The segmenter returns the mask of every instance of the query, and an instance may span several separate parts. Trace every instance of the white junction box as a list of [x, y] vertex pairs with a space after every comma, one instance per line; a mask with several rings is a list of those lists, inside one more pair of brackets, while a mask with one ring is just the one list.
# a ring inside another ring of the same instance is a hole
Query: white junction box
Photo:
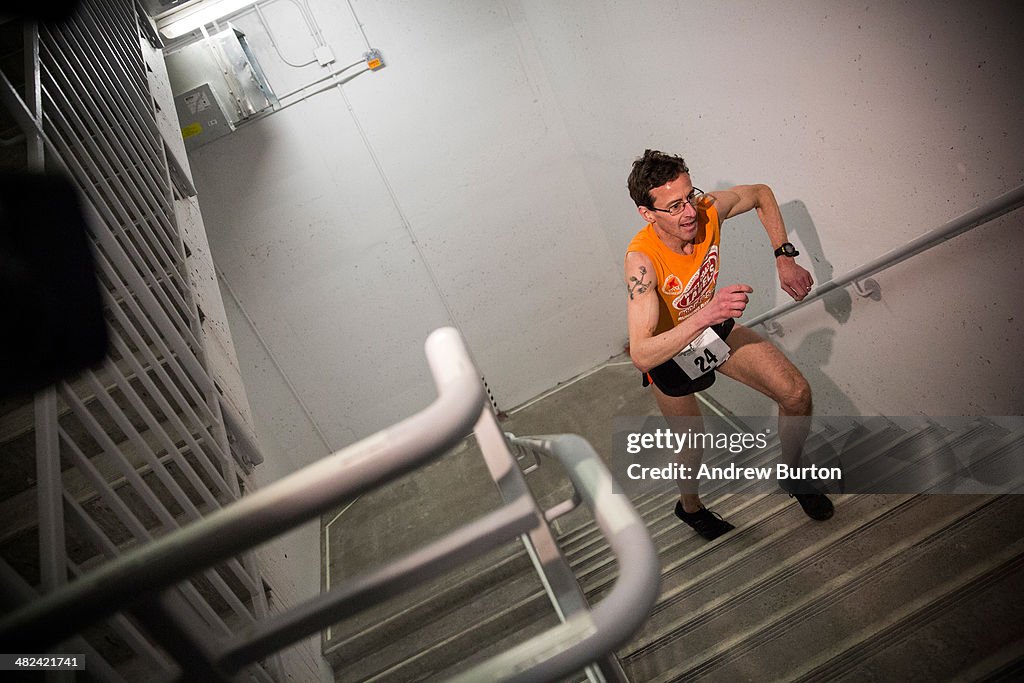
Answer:
[[325, 66], [335, 61], [335, 58], [330, 47], [324, 45], [314, 49], [314, 55], [320, 65]]

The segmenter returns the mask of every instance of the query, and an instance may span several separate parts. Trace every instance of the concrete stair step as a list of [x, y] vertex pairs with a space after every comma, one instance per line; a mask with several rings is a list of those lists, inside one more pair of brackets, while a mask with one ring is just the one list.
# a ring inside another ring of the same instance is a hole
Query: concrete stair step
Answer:
[[[679, 571], [678, 566], [689, 558], [698, 558], [719, 545], [726, 544], [731, 549], [737, 541], [732, 540], [736, 533], [745, 538], [750, 532], [744, 530], [769, 509], [777, 513], [784, 508], [783, 496], [771, 496], [764, 494], [753, 496], [727, 494], [715, 499], [706, 499], [709, 505], [737, 526], [737, 530], [731, 532], [710, 543], [679, 522], [672, 511], [675, 498], [670, 498], [662, 506], [667, 512], [664, 517], [664, 523], [651, 533], [658, 550], [662, 565], [662, 582], [667, 579], [666, 572]], [[618, 568], [610, 554], [604, 554], [599, 561], [574, 569], [591, 603], [595, 603], [612, 588], [618, 577]]]
[[1024, 464], [1020, 455], [1024, 452], [1024, 432], [1008, 433], [1001, 437], [985, 441], [982, 447], [982, 454], [977, 453], [972, 456], [966, 472], [972, 479], [960, 487], [971, 492], [994, 491], [1001, 492], [1011, 490], [1018, 494], [1024, 486]]
[[[528, 623], [527, 629], [521, 623], [518, 628], [511, 631], [512, 635], [488, 643], [484, 649], [479, 650], [472, 656], [466, 657], [464, 651], [458, 665], [428, 678], [428, 680], [444, 680], [451, 675], [469, 668], [472, 664], [525, 639], [527, 634], [538, 633], [556, 624], [545, 594], [539, 590], [527, 598], [536, 608], [530, 612], [534, 617], [534, 621]], [[594, 590], [587, 590], [588, 597], [593, 605], [598, 597]], [[467, 638], [471, 638], [477, 627], [472, 626], [464, 632]], [[336, 680], [363, 680], [358, 677], [339, 676]], [[421, 680], [417, 678], [398, 677], [394, 679], [388, 678], [379, 680]], [[388, 671], [389, 676], [401, 670], [400, 666]], [[610, 584], [614, 581], [613, 577], [601, 587], [610, 589]], [[581, 583], [588, 589], [586, 577], [581, 577]], [[781, 499], [782, 496], [770, 497], [762, 495], [761, 500], [770, 498]], [[608, 557], [608, 564], [613, 570], [614, 562]], [[532, 577], [532, 568], [526, 568], [527, 573]], [[583, 678], [571, 678], [567, 680], [583, 680]], [[738, 496], [737, 501], [744, 502]], [[522, 607], [521, 603], [515, 607]], [[521, 615], [517, 610], [516, 614]]]
[[1024, 679], [1024, 638], [1019, 638], [1010, 646], [972, 665], [961, 674], [961, 680], [970, 681], [977, 681], [981, 683], [1017, 683]]
[[[738, 527], [737, 531], [731, 532], [710, 545], [679, 522], [674, 513], [676, 494], [674, 487], [670, 492], [649, 497], [643, 516], [668, 573], [662, 579], [667, 580], [672, 572], [681, 571], [691, 553], [694, 559], [699, 559], [718, 544], [730, 547], [747, 542], [747, 537], [763, 524], [767, 524], [790, 508], [794, 509], [798, 519], [806, 519], [799, 507], [790, 497], [782, 494], [749, 493], [759, 488], [758, 482], [752, 481], [742, 486], [715, 483], [702, 494], [707, 506]], [[570, 557], [577, 575], [585, 585], [592, 602], [612, 587], [617, 576], [617, 571], [610, 559], [606, 545], [596, 545], [584, 556]], [[836, 434], [836, 438], [847, 438], [849, 433]]]
[[1015, 496], [921, 496], [910, 517], [900, 514], [874, 526], [872, 533], [856, 534], [782, 570], [773, 569], [746, 587], [730, 586], [719, 592], [720, 597], [709, 602], [698, 597], [671, 630], [672, 637], [663, 637], [625, 658], [626, 667], [640, 680], [693, 680], [706, 677], [732, 679], [758, 672], [761, 677], [786, 679], [810, 657], [864, 628], [883, 628], [877, 617], [923, 596], [1011, 545], [1021, 544], [1020, 513], [1024, 512], [1024, 501]]
[[[538, 632], [557, 623], [549, 601], [531, 565], [519, 562], [516, 576], [501, 583], [499, 589], [481, 600], [465, 605], [434, 622], [425, 623], [417, 620], [403, 620], [406, 633], [401, 641], [377, 637], [376, 647], [386, 647], [388, 651], [371, 653], [364, 647], [368, 644], [365, 640], [358, 649], [350, 648], [352, 652], [359, 652], [357, 664], [342, 668], [336, 667], [337, 680], [366, 680], [366, 668], [388, 665], [386, 680], [420, 680], [405, 674], [399, 675], [403, 668], [424, 661], [435, 661], [453, 647], [452, 642], [469, 642], [482, 653], [476, 657], [466, 657], [466, 650], [456, 654], [457, 664], [446, 675], [468, 668], [471, 660], [481, 659], [502, 650], [502, 643], [524, 641], [526, 632]], [[461, 626], [463, 631], [447, 639], [440, 639], [438, 634], [451, 633], [451, 628]], [[607, 563], [613, 571], [615, 562], [609, 557]], [[442, 600], [446, 602], [454, 598], [451, 594]], [[586, 576], [581, 579], [586, 589]], [[509, 637], [497, 637], [505, 632]], [[520, 599], [509, 606], [516, 597]], [[509, 628], [510, 621], [516, 628]]]
[[517, 542], [500, 547], [444, 575], [376, 605], [370, 610], [356, 614], [331, 626], [324, 649], [324, 656], [336, 667], [369, 655], [418, 630], [424, 625], [460, 609], [469, 601], [507, 582], [532, 573], [532, 565], [521, 544]]
[[[28, 510], [30, 517], [18, 516], [19, 528], [9, 529], [5, 526], [3, 538], [0, 548], [0, 557], [9, 563], [30, 585], [35, 586], [39, 581], [37, 521], [34, 502]], [[90, 517], [115, 544], [129, 548], [135, 541], [131, 533], [104, 501], [96, 497], [90, 497], [83, 506]], [[160, 520], [131, 488], [123, 487], [118, 493], [146, 529], [155, 535], [159, 535], [164, 527]], [[69, 558], [82, 565], [101, 553], [93, 544], [81, 537], [74, 525], [65, 524], [66, 544]], [[152, 473], [146, 473], [142, 478], [154, 491], [170, 513], [184, 524], [189, 519]]]
[[[532, 605], [536, 596], [542, 594], [542, 587], [525, 552], [498, 560], [486, 571], [451, 582], [451, 577], [440, 577], [449, 582], [432, 597], [424, 597], [405, 606], [388, 618], [372, 624], [360, 631], [355, 631], [352, 624], [341, 624], [347, 631], [343, 634], [332, 634], [330, 649], [325, 653], [335, 670], [346, 680], [360, 680], [397, 665], [403, 660], [437, 647], [466, 629], [476, 629], [480, 621], [509, 612], [519, 614], [525, 608], [512, 609], [520, 603]], [[368, 617], [378, 616], [375, 612]]]
[[[527, 631], [534, 629], [538, 632], [557, 622], [547, 597], [531, 565], [525, 555], [507, 560], [496, 567], [515, 574], [502, 580], [493, 568], [485, 575], [474, 577], [483, 585], [498, 583], [499, 589], [458, 606], [459, 599], [466, 600], [473, 587], [468, 583], [454, 585], [443, 593], [403, 614], [399, 615], [362, 634], [354, 634], [346, 646], [333, 648], [337, 680], [373, 680], [366, 674], [367, 669], [378, 669], [383, 665], [389, 667], [375, 675], [382, 676], [386, 672], [389, 680], [419, 680], [398, 674], [406, 665], [402, 662], [434, 662], [452, 652], [458, 658], [449, 673], [466, 668], [470, 665], [465, 652], [452, 651], [452, 642], [472, 642], [476, 647], [486, 645], [485, 651], [492, 654], [501, 651], [502, 633], [513, 633], [512, 642], [520, 642]], [[607, 556], [598, 568], [615, 571], [613, 558]], [[461, 631], [443, 640], [437, 634], [452, 633], [452, 627], [461, 627]], [[341, 652], [354, 663], [346, 666], [340, 665]], [[441, 615], [436, 620], [427, 622], [422, 618], [427, 614]], [[439, 605], [458, 605], [454, 611], [445, 611]], [[586, 572], [576, 572], [586, 588]], [[386, 648], [387, 652], [378, 651], [372, 654], [373, 648]], [[615, 580], [613, 576], [607, 587]]]
[[[577, 543], [577, 553], [566, 553], [580, 581], [593, 601], [612, 586], [617, 574], [615, 563], [603, 541], [590, 540], [590, 543]], [[663, 527], [662, 533], [675, 535], [679, 524], [672, 511], [673, 494], [666, 504], [664, 495], [656, 493], [648, 496], [645, 506], [650, 523]], [[749, 507], [758, 503], [766, 506], [770, 497], [776, 499], [776, 508], [784, 508], [787, 502], [777, 503], [784, 496], [744, 496], [726, 493], [716, 499], [715, 503], [719, 506], [731, 500], [731, 512], [741, 514]], [[535, 607], [533, 614], [538, 618], [546, 613], [547, 598], [539, 588], [524, 599]], [[520, 576], [513, 580], [535, 582], [535, 577], [532, 568], [528, 563], [519, 563]], [[451, 616], [454, 620], [462, 619], [471, 624], [473, 619], [479, 619], [480, 615], [491, 613], [470, 607], [462, 616]], [[439, 598], [438, 602], [450, 604], [457, 599], [452, 592], [446, 592], [445, 597]], [[339, 680], [348, 680], [355, 670], [339, 670]], [[517, 604], [510, 612], [521, 614], [522, 604]], [[704, 544], [703, 540], [688, 537], [691, 542]], [[416, 642], [417, 636], [407, 636], [408, 642]]]
[[[437, 683], [448, 681], [454, 676], [469, 669], [478, 664], [513, 647], [546, 630], [559, 624], [555, 613], [549, 609], [541, 618], [535, 618], [520, 625], [517, 629], [508, 631], [505, 637], [492, 642], [483, 647], [470, 649], [462, 653], [463, 657], [453, 665], [445, 669], [433, 672], [427, 677], [416, 679]], [[586, 681], [586, 677], [582, 673], [562, 679], [559, 683]], [[380, 683], [384, 683], [388, 679], [380, 679]]]
[[865, 678], [899, 680], [923, 679], [940, 680], [968, 673], [962, 680], [976, 680], [998, 671], [1012, 658], [1024, 656], [1024, 631], [1019, 624], [1019, 616], [1024, 608], [1024, 555], [1019, 554], [1002, 562], [991, 560], [979, 564], [976, 572], [963, 576], [902, 608], [884, 628], [872, 628], [834, 646], [821, 662], [808, 665], [796, 681], [824, 680], [851, 681]]
[[[204, 439], [202, 430], [211, 431], [208, 423], [197, 425], [182, 417], [183, 428], [179, 429], [174, 420], [165, 416], [158, 410], [152, 413], [156, 428], [152, 428], [131, 407], [127, 413], [140, 437], [138, 442], [130, 438], [115, 425], [104, 409], [93, 411], [100, 428], [114, 443], [116, 448], [136, 470], [147, 466], [143, 453], [166, 453], [168, 448], [162, 435], [180, 451], [188, 451], [188, 444], [183, 430], [205, 450], [212, 454], [201, 457], [215, 459], [211, 466], [217, 473], [222, 470], [216, 461], [215, 450]], [[13, 510], [24, 509], [26, 496], [33, 497], [36, 475], [36, 445], [34, 432], [28, 431], [3, 446], [5, 456], [10, 475], [3, 478], [3, 484], [0, 488], [0, 505]], [[69, 410], [64, 410], [59, 419], [60, 427], [84, 456], [90, 458], [105, 476], [115, 478], [119, 471], [114, 457], [98, 443], [84, 423]], [[73, 461], [62, 438], [61, 449], [61, 464], [66, 486], [75, 491], [81, 486], [82, 476], [73, 471]], [[204, 467], [197, 471], [208, 487], [225, 501], [228, 496], [210, 481]], [[116, 390], [112, 394], [121, 404], [124, 400]], [[66, 405], [59, 398], [58, 405]]]
[[454, 672], [464, 670], [559, 623], [557, 616], [543, 591], [537, 591], [510, 604], [506, 598], [501, 613], [472, 613], [473, 622], [462, 627], [459, 631], [446, 637], [441, 633], [432, 634], [433, 639], [442, 638], [412, 656], [368, 678], [347, 678], [344, 672], [336, 680], [396, 681], [447, 680]]
[[[631, 499], [634, 507], [650, 528], [676, 520], [672, 513], [678, 490], [673, 483], [643, 493]], [[808, 453], [817, 457], [826, 449], [837, 448], [841, 445], [851, 443], [858, 446], [860, 437], [867, 435], [862, 428], [852, 425], [838, 431], [826, 430], [816, 432], [808, 439]], [[579, 547], [602, 542], [600, 531], [592, 520], [560, 538], [560, 546], [567, 555], [576, 552]], [[755, 459], [771, 458], [778, 454], [779, 446], [775, 442], [763, 453], [748, 452], [738, 458], [724, 451], [713, 452], [704, 459], [710, 466], [734, 462], [739, 466], [746, 466]], [[709, 482], [700, 489], [709, 508], [716, 508], [718, 497], [723, 493], [739, 493], [756, 488], [756, 482], [751, 482], [742, 487], [722, 482]], [[894, 427], [892, 434], [899, 434]]]
[[[569, 533], [559, 536], [559, 546], [566, 555], [579, 553], [582, 549], [604, 541], [601, 533], [595, 522], [592, 519]], [[635, 498], [631, 498], [631, 502], [639, 515], [647, 521], [649, 515], [658, 515], [667, 496], [678, 495], [677, 490], [674, 485], [669, 484]]]
[[[185, 510], [147, 464], [136, 471], [144, 487], [152, 492], [169, 517], [162, 518], [150, 508], [133, 484], [124, 476], [111, 482], [107, 495], [115, 499], [109, 501], [92, 488], [78, 490], [75, 494], [65, 489], [65, 507], [64, 542], [68, 561], [83, 571], [103, 563], [115, 547], [118, 554], [126, 553], [145, 541], [141, 540], [128, 513], [136, 518], [138, 526], [152, 537], [158, 537], [174, 529], [182, 527], [211, 512], [225, 501], [214, 498], [215, 503], [204, 500], [189, 483], [169, 454], [160, 458], [170, 478], [182, 488], [195, 510]], [[25, 510], [10, 508], [11, 500], [1, 506], [14, 517], [13, 524], [5, 525], [0, 545], [0, 555], [31, 587], [39, 583], [38, 531], [34, 500], [29, 500]], [[222, 574], [232, 593], [240, 600], [248, 600], [257, 587], [255, 581], [238, 560], [234, 559], [224, 564]], [[182, 456], [198, 470], [191, 452]], [[72, 505], [81, 512], [75, 515], [70, 512]], [[114, 508], [117, 501], [127, 512]]]
[[906, 503], [909, 497], [851, 496], [837, 500], [837, 515], [823, 523], [812, 520], [788, 506], [767, 510], [762, 520], [740, 528], [667, 566], [664, 572], [662, 592], [649, 620], [622, 653], [626, 661], [638, 659], [647, 653], [672, 644], [689, 630], [701, 628], [703, 624], [752, 600], [756, 601], [777, 590], [779, 585], [799, 574], [803, 566], [827, 559], [846, 543], [860, 534], [869, 534], [878, 524], [865, 525], [865, 519], [878, 520], [889, 514], [894, 516], [893, 525], [904, 524], [902, 503]]
[[[79, 529], [79, 523], [70, 519], [65, 523], [65, 546], [68, 560], [84, 572], [108, 561], [104, 549], [97, 546], [90, 534], [101, 533], [120, 555], [129, 552], [142, 543], [120, 520], [116, 514], [102, 499], [94, 498], [82, 507], [93, 528], [92, 533]], [[37, 532], [34, 526], [7, 538], [0, 548], [0, 557], [19, 573], [30, 586], [37, 587], [39, 582], [39, 565]], [[222, 575], [239, 599], [248, 600], [255, 587], [254, 581], [236, 559], [223, 565]], [[170, 531], [153, 513], [140, 514], [143, 503], [121, 492], [121, 496], [152, 537], [158, 537]], [[193, 517], [173, 505], [170, 509], [177, 527], [183, 527], [194, 521]], [[200, 515], [209, 514], [214, 509], [201, 502], [195, 505]]]
[[[972, 542], [973, 531], [1020, 511], [1009, 503], [987, 496], [888, 494], [835, 495], [837, 515], [825, 523], [809, 520], [794, 500], [782, 494], [763, 494], [716, 482], [701, 491], [708, 505], [738, 527], [710, 544], [683, 527], [674, 516], [675, 487], [671, 485], [636, 496], [634, 504], [651, 530], [663, 562], [663, 592], [644, 630], [619, 654], [632, 680], [658, 680], [760, 678], [771, 669], [731, 655], [734, 646], [760, 659], [789, 643], [800, 656], [768, 677], [819, 679], [818, 670], [848, 675], [844, 661], [877, 662], [880, 673], [900, 646], [886, 647], [887, 622], [877, 622], [887, 604], [912, 604], [899, 618], [941, 634], [966, 608], [942, 588], [954, 579], [919, 581], [901, 567], [905, 562], [925, 574], [936, 564], [949, 537], [958, 545], [960, 565], [977, 569], [961, 587], [982, 601], [998, 601], [998, 594], [1018, 585], [1015, 555], [992, 567], [985, 564], [1003, 542], [1017, 542], [1016, 532], [1001, 526], [996, 541]], [[558, 622], [527, 559], [514, 553], [421, 594], [378, 624], [350, 625], [334, 656], [344, 653], [350, 663], [336, 670], [336, 680], [442, 680]], [[880, 455], [898, 460], [894, 468], [876, 473], [881, 482], [896, 469], [933, 458], [940, 448], [986, 445], [994, 453], [988, 460], [972, 463], [972, 472], [992, 476], [1016, 453], [1022, 438], [984, 421], [953, 431], [934, 423], [906, 431], [886, 421], [871, 432], [855, 425], [823, 435], [819, 447], [839, 450], [856, 463]], [[558, 540], [592, 605], [600, 601], [617, 579], [617, 566], [593, 524], [588, 522], [565, 533]], [[784, 613], [815, 621], [824, 632], [823, 614], [842, 621], [846, 630], [807, 649], [787, 634], [798, 626], [780, 618]], [[991, 663], [978, 671], [988, 676], [1016, 670], [1017, 663], [1000, 643], [980, 655]], [[884, 592], [889, 603], [872, 601], [875, 587]], [[1024, 636], [1010, 633], [1007, 648]], [[939, 488], [943, 482], [928, 480], [925, 484]]]

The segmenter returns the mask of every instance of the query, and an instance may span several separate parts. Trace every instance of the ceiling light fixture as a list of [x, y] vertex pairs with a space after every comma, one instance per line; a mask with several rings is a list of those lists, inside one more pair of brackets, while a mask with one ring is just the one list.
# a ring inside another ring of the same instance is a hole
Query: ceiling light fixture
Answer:
[[208, 3], [203, 3], [195, 10], [160, 27], [160, 33], [167, 39], [177, 38], [202, 27], [220, 18], [234, 13], [250, 5], [254, 4], [256, 0], [216, 0]]

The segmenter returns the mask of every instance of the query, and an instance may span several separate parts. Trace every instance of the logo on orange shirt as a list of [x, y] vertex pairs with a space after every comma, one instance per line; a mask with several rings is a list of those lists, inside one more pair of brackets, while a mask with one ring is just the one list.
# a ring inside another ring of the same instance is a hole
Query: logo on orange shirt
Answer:
[[678, 277], [673, 274], [669, 274], [666, 278], [663, 284], [662, 288], [665, 293], [671, 295], [679, 294], [682, 290], [682, 284]]
[[713, 296], [718, 273], [718, 245], [713, 245], [709, 250], [698, 271], [694, 273], [681, 295], [673, 301], [673, 307], [679, 311], [677, 320], [681, 321], [706, 304]]

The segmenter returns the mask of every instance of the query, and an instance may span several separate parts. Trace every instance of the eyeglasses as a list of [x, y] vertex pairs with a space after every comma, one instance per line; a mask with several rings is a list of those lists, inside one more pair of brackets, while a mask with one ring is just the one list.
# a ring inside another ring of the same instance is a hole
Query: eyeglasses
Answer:
[[694, 187], [690, 194], [686, 199], [677, 201], [667, 208], [663, 209], [652, 207], [647, 207], [653, 211], [667, 213], [672, 216], [678, 216], [683, 212], [687, 202], [696, 210], [699, 208], [706, 208], [712, 205], [715, 200], [714, 196], [705, 193], [698, 188]]

